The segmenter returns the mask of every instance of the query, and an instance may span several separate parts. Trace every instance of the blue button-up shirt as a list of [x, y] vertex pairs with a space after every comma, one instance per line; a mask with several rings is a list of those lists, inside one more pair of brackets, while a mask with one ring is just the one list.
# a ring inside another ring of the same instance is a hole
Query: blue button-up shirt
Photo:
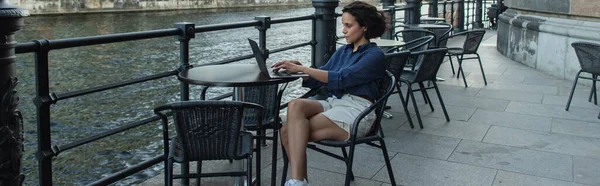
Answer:
[[318, 69], [329, 71], [328, 72], [328, 82], [326, 83], [321, 82], [311, 77], [302, 83], [304, 87], [315, 88], [326, 85], [328, 89], [328, 96], [336, 96], [337, 98], [341, 98], [343, 94], [349, 93], [355, 95], [367, 96], [374, 99], [378, 99], [380, 97], [378, 87], [375, 80], [385, 76], [385, 67], [384, 54], [380, 48], [374, 43], [368, 43], [360, 46], [356, 52], [353, 52], [354, 44], [348, 44], [337, 49], [329, 60], [328, 63]]

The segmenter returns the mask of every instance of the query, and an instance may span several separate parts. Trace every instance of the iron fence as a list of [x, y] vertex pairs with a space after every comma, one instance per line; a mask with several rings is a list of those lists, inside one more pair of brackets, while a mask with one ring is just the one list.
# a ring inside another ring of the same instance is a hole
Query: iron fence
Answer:
[[[306, 46], [312, 46], [312, 60], [315, 61], [314, 50], [316, 44], [315, 37], [315, 29], [316, 20], [321, 19], [322, 15], [313, 14], [304, 16], [276, 19], [271, 19], [267, 17], [256, 17], [253, 21], [196, 26], [191, 23], [175, 23], [175, 28], [126, 33], [52, 40], [43, 39], [18, 44], [15, 49], [15, 53], [35, 53], [35, 75], [36, 95], [34, 101], [37, 117], [38, 151], [36, 155], [38, 159], [39, 185], [52, 185], [52, 158], [57, 156], [61, 153], [95, 141], [138, 127], [160, 120], [156, 116], [143, 119], [81, 139], [76, 140], [67, 144], [52, 144], [51, 139], [52, 135], [50, 126], [51, 114], [51, 105], [63, 100], [118, 88], [159, 79], [175, 76], [182, 70], [194, 67], [189, 62], [189, 41], [198, 33], [221, 30], [235, 29], [249, 27], [255, 27], [259, 32], [259, 45], [266, 54], [277, 53]], [[62, 93], [50, 92], [49, 83], [49, 52], [62, 49], [96, 45], [169, 37], [176, 36], [180, 44], [180, 67], [176, 69], [121, 82]], [[266, 31], [271, 25], [308, 20], [312, 21], [312, 40], [289, 46], [270, 50], [266, 50]], [[164, 161], [167, 154], [163, 154], [131, 166], [88, 184], [90, 185], [108, 185]], [[251, 58], [254, 55], [245, 55], [229, 59], [207, 63], [198, 66], [224, 64]], [[181, 83], [180, 89], [181, 101], [189, 100], [189, 84]], [[211, 99], [222, 99], [232, 95], [230, 92]], [[163, 135], [167, 132], [167, 129], [162, 129]], [[166, 144], [169, 139], [163, 139]]]

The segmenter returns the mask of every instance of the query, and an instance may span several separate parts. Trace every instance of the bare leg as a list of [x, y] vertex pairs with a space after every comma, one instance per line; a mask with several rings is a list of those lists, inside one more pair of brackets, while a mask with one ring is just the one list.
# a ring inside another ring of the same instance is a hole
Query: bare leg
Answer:
[[288, 106], [288, 119], [284, 130], [282, 128], [282, 141], [289, 157], [291, 169], [291, 178], [298, 180], [302, 180], [307, 177], [306, 150], [308, 141], [318, 141], [326, 139], [342, 141], [348, 139], [348, 133], [321, 114], [316, 114], [323, 111], [321, 104], [313, 100], [293, 100]]

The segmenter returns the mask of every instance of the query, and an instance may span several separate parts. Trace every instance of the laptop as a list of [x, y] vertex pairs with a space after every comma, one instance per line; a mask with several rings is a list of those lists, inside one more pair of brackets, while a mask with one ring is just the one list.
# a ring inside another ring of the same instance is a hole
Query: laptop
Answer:
[[266, 64], [266, 60], [263, 55], [261, 51], [261, 50], [256, 42], [250, 39], [248, 39], [259, 68], [262, 74], [270, 78], [293, 78], [304, 77], [308, 77], [308, 74], [300, 73], [289, 73], [284, 70], [283, 71], [281, 70], [277, 72], [273, 72], [273, 71], [268, 69]]

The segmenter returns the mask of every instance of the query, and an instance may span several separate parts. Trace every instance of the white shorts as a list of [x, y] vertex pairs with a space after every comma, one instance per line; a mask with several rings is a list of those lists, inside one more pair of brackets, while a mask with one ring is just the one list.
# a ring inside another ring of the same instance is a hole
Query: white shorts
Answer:
[[[345, 94], [340, 98], [330, 97], [325, 100], [318, 100], [323, 107], [324, 112], [320, 113], [322, 114], [343, 129], [349, 133], [348, 139], [349, 139], [353, 126], [354, 121], [358, 116], [362, 112], [368, 108], [372, 103], [368, 100], [361, 97], [349, 94]], [[375, 112], [372, 111], [364, 118], [360, 122], [359, 127], [357, 131], [357, 137], [362, 137], [366, 135], [370, 130], [374, 120], [376, 119]]]

